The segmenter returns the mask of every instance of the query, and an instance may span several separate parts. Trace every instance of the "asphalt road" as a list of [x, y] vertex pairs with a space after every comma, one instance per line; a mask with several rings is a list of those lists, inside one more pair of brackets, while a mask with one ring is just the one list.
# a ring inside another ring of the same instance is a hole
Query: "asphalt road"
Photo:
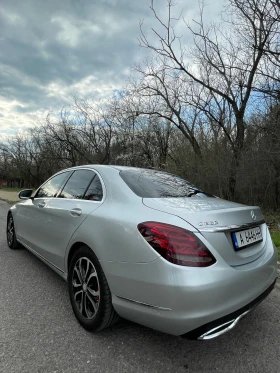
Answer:
[[84, 331], [76, 321], [69, 302], [66, 283], [43, 263], [25, 249], [13, 251], [7, 247], [5, 235], [5, 220], [9, 205], [0, 200], [0, 373], [19, 373], [74, 372], [84, 373], [89, 372], [135, 373], [174, 372], [178, 373], [215, 372], [229, 373], [240, 372], [280, 373], [280, 282], [266, 300], [239, 323], [233, 331], [217, 339], [207, 342], [191, 341], [157, 332], [130, 322], [122, 321], [110, 329], [95, 335]]

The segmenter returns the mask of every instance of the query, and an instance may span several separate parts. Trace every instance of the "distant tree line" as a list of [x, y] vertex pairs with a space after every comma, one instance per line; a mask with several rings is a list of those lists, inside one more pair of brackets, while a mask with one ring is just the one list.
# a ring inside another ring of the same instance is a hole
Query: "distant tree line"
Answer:
[[105, 104], [88, 99], [83, 101], [76, 98], [70, 106], [62, 109], [59, 117], [49, 112], [43, 123], [30, 129], [27, 134], [10, 137], [0, 142], [0, 178], [6, 178], [11, 185], [36, 187], [55, 172], [63, 168], [89, 163], [116, 164], [162, 169], [182, 176], [201, 188], [218, 196], [252, 204], [258, 204], [274, 211], [280, 207], [280, 53], [279, 15], [280, 7], [278, 0], [227, 0], [228, 6], [222, 14], [219, 24], [206, 24], [202, 2], [197, 19], [190, 24], [185, 21], [186, 36], [192, 35], [193, 44], [186, 48], [182, 36], [175, 33], [181, 16], [176, 15], [177, 8], [168, 0], [166, 18], [161, 20], [152, 0], [151, 7], [155, 19], [152, 35], [146, 30], [143, 22], [140, 26], [140, 45], [151, 50], [152, 57], [135, 66], [130, 79], [122, 90]]

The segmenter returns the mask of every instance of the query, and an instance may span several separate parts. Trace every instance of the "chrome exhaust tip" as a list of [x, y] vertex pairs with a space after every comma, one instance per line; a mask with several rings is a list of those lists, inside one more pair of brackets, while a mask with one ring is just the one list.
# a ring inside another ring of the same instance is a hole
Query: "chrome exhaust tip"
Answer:
[[247, 310], [247, 311], [243, 313], [236, 318], [232, 320], [218, 326], [208, 331], [196, 339], [200, 340], [210, 340], [220, 336], [226, 333], [234, 328], [240, 320], [242, 318], [250, 312], [252, 310]]

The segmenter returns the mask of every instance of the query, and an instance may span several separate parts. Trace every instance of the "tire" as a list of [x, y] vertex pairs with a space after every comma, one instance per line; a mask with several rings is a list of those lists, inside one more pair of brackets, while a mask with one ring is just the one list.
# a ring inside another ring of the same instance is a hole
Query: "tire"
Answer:
[[15, 250], [19, 249], [21, 246], [18, 242], [16, 236], [15, 228], [12, 213], [9, 213], [7, 218], [6, 235], [7, 239], [7, 243], [10, 249]]
[[93, 251], [86, 246], [82, 246], [74, 254], [70, 264], [68, 278], [68, 285], [71, 304], [75, 315], [79, 323], [87, 330], [92, 332], [96, 331], [100, 331], [116, 323], [120, 319], [113, 307], [111, 294], [105, 275], [97, 258]]

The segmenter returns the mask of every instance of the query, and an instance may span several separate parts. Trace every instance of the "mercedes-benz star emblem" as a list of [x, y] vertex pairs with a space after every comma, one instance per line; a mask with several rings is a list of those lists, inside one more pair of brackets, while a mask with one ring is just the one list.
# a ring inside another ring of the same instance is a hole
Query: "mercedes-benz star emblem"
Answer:
[[253, 210], [251, 210], [251, 214], [252, 220], [256, 221], [254, 220], [256, 220], [256, 216]]

